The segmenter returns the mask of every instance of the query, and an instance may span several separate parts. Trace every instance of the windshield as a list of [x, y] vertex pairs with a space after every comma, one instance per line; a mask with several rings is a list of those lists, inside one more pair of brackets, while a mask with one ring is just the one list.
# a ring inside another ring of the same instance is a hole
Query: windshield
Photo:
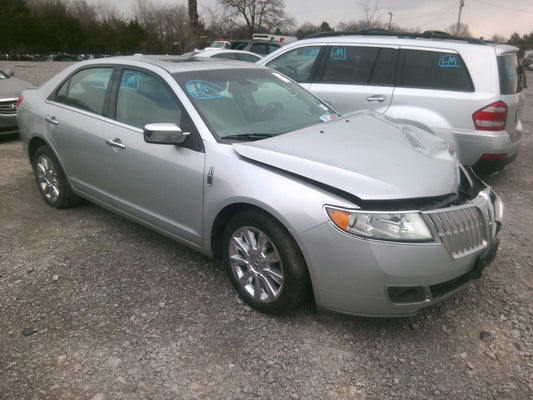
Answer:
[[174, 74], [175, 79], [185, 92], [217, 139], [238, 140], [257, 140], [310, 126], [336, 118], [339, 115], [296, 84], [277, 72], [263, 69], [223, 69], [219, 70], [194, 71]]

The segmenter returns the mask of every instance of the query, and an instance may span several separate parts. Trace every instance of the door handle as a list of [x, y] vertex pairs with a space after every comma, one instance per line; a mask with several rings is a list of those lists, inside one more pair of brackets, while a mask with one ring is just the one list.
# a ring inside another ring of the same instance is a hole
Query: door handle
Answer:
[[383, 95], [372, 95], [374, 96], [370, 96], [365, 99], [367, 103], [381, 103], [385, 101], [386, 99], [387, 98]]
[[105, 139], [105, 143], [113, 147], [116, 147], [121, 149], [125, 149], [127, 147], [120, 141], [121, 140], [117, 138], [113, 140], [109, 139]]
[[50, 124], [52, 125], [56, 125], [56, 127], [59, 123], [54, 116], [50, 117], [46, 116], [48, 117], [45, 117], [45, 121]]

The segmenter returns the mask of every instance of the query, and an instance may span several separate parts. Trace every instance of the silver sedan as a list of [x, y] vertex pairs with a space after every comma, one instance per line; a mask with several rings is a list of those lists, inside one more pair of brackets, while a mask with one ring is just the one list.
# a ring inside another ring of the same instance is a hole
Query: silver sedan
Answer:
[[312, 293], [318, 308], [358, 315], [387, 316], [411, 315], [449, 295], [477, 277], [496, 255], [502, 207], [499, 197], [473, 174], [460, 166], [444, 141], [426, 131], [368, 111], [342, 116], [277, 71], [250, 64], [186, 58], [136, 56], [80, 62], [70, 67], [36, 90], [24, 91], [18, 114], [20, 132], [43, 199], [54, 208], [74, 206], [82, 197], [223, 261], [230, 280], [241, 297], [255, 309], [268, 313], [282, 313], [297, 307]]

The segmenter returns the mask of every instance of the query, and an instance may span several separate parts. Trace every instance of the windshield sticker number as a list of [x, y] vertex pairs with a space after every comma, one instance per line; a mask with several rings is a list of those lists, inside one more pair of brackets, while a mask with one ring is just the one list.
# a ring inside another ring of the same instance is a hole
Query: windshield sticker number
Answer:
[[199, 99], [214, 99], [219, 98], [223, 96], [224, 89], [216, 84], [214, 83], [201, 80], [194, 80], [187, 82], [186, 87], [188, 93], [193, 97]]
[[333, 60], [346, 60], [346, 48], [344, 47], [332, 47], [331, 50], [330, 55], [330, 59]]
[[455, 55], [441, 55], [439, 61], [439, 67], [444, 68], [459, 68], [460, 66]]
[[140, 75], [138, 72], [131, 71], [126, 71], [123, 75], [121, 83], [121, 88], [137, 91], [138, 89], [139, 91]]

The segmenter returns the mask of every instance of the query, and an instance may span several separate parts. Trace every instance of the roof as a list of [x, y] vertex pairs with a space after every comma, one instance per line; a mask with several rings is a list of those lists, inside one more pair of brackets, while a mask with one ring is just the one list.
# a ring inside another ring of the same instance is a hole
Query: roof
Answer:
[[171, 73], [185, 72], [203, 70], [230, 69], [257, 68], [266, 68], [250, 63], [243, 63], [242, 61], [224, 60], [213, 58], [183, 56], [167, 55], [137, 55], [129, 56], [122, 56], [98, 59], [83, 62], [89, 64], [127, 64], [140, 66], [148, 64], [159, 67]]
[[306, 39], [326, 37], [345, 36], [376, 36], [395, 37], [401, 39], [426, 39], [449, 40], [461, 41], [473, 44], [485, 45], [486, 43], [484, 40], [465, 37], [454, 36], [442, 31], [426, 31], [422, 33], [415, 33], [391, 31], [376, 29], [363, 29], [363, 30], [352, 32], [320, 32], [307, 36]]

